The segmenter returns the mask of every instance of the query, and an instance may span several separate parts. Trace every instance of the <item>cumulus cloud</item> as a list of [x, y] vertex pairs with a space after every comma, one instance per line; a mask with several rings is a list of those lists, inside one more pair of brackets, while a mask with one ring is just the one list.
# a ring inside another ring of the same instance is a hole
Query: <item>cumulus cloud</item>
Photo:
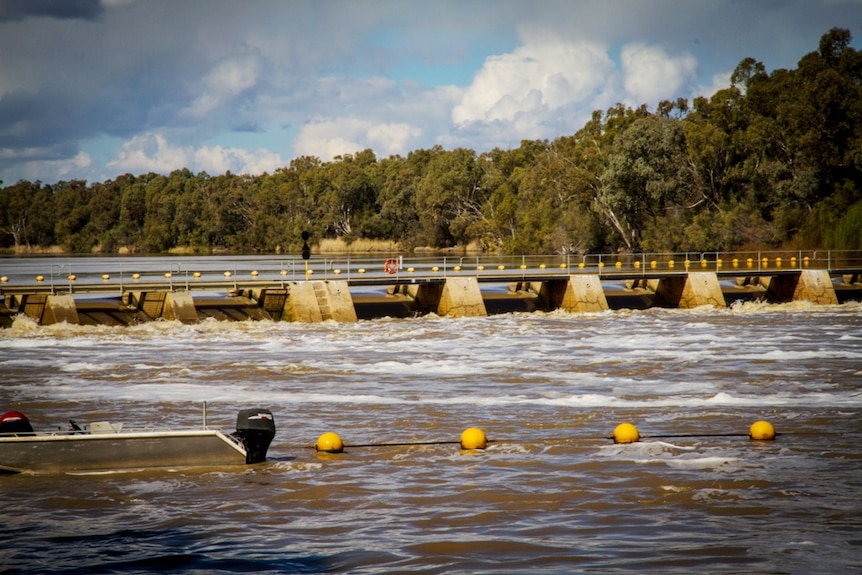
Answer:
[[0, 0], [0, 180], [78, 178], [93, 180], [115, 176], [118, 171], [167, 171], [183, 167], [211, 172], [268, 170], [304, 153], [326, 158], [371, 147], [379, 157], [440, 145], [484, 151], [517, 146], [522, 139], [550, 139], [578, 131], [594, 112], [617, 104], [655, 106], [660, 100], [711, 94], [728, 84], [725, 72], [745, 56], [757, 57], [770, 69], [793, 66], [828, 28], [850, 22], [858, 13], [858, 0], [789, 0], [779, 13], [755, 2], [727, 4], [671, 1], [672, 19], [653, 17], [669, 7], [667, 0], [498, 2], [490, 12], [483, 2], [409, 3], [341, 2], [336, 9], [321, 8], [320, 2], [232, 2], [225, 0]]
[[670, 56], [660, 47], [637, 43], [624, 45], [620, 55], [623, 78], [623, 84], [628, 96], [636, 102], [654, 105], [663, 99], [673, 99], [689, 92], [696, 79], [697, 60], [689, 54]]
[[187, 110], [188, 114], [194, 118], [202, 118], [216, 109], [230, 102], [254, 86], [258, 81], [262, 67], [260, 61], [252, 56], [240, 56], [217, 63], [201, 82], [201, 93], [191, 104]]
[[294, 142], [294, 152], [299, 155], [315, 156], [327, 160], [339, 155], [354, 153], [370, 147], [380, 157], [403, 152], [421, 133], [420, 129], [407, 123], [384, 123], [361, 119], [347, 117], [314, 121], [303, 126]]
[[584, 41], [570, 42], [547, 36], [532, 35], [525, 38], [523, 44], [510, 53], [489, 57], [465, 93], [462, 100], [452, 111], [452, 119], [458, 127], [473, 122], [511, 121], [525, 113], [543, 116], [574, 104], [588, 103], [604, 90], [606, 80], [615, 69], [604, 45]]
[[[56, 159], [36, 159], [22, 162], [23, 168], [19, 178], [31, 181], [44, 181], [44, 174], [51, 174], [55, 177], [52, 181], [79, 179], [81, 174], [92, 166], [92, 157], [82, 150], [73, 156]], [[46, 150], [26, 150], [20, 151], [15, 154], [18, 158], [30, 156], [43, 157]], [[9, 154], [9, 150], [0, 150], [0, 161], [6, 160]], [[14, 182], [5, 182], [9, 184]]]
[[235, 173], [258, 174], [272, 171], [286, 164], [280, 155], [266, 150], [249, 150], [216, 146], [197, 147], [173, 145], [162, 133], [147, 133], [135, 137], [124, 143], [115, 160], [108, 163], [106, 167], [119, 173], [142, 173], [149, 172], [166, 173], [178, 169], [187, 168], [194, 172], [204, 171], [213, 174], [218, 174], [230, 171]]
[[710, 97], [718, 91], [722, 89], [727, 88], [732, 84], [730, 80], [732, 73], [729, 71], [714, 74], [711, 79], [711, 83], [707, 85], [701, 85], [696, 88], [694, 95], [699, 96]]

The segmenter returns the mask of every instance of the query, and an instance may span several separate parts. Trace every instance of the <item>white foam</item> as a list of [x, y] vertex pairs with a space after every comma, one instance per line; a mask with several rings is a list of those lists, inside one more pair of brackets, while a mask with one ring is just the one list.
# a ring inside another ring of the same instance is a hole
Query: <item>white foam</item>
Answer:
[[720, 470], [730, 472], [740, 469], [742, 465], [738, 458], [732, 458], [716, 456], [709, 456], [705, 457], [681, 458], [675, 458], [664, 460], [664, 463], [669, 467], [677, 469], [707, 470], [705, 469]]

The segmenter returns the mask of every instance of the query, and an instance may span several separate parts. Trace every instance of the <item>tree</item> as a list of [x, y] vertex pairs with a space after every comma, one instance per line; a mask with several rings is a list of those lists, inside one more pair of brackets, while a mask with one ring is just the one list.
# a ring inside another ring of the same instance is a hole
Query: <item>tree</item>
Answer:
[[459, 148], [450, 152], [437, 146], [432, 149], [425, 173], [418, 183], [415, 197], [420, 229], [419, 241], [431, 246], [450, 247], [459, 243], [467, 244], [472, 238], [465, 231], [476, 218], [481, 217], [481, 206], [484, 200], [485, 193], [480, 187], [481, 176], [477, 166], [475, 152], [464, 148]]
[[679, 122], [654, 116], [647, 116], [636, 120], [615, 140], [613, 152], [609, 155], [607, 166], [601, 175], [600, 204], [605, 208], [628, 250], [641, 248], [641, 236], [646, 226], [652, 223], [673, 204], [685, 201], [692, 186], [685, 148], [685, 136]]

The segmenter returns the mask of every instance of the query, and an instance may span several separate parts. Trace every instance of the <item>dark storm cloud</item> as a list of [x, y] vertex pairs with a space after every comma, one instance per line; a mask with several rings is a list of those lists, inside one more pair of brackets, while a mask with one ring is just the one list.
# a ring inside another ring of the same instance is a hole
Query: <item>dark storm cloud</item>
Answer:
[[30, 18], [78, 19], [91, 20], [96, 18], [103, 13], [104, 9], [100, 0], [0, 0], [0, 22], [9, 21], [18, 21]]

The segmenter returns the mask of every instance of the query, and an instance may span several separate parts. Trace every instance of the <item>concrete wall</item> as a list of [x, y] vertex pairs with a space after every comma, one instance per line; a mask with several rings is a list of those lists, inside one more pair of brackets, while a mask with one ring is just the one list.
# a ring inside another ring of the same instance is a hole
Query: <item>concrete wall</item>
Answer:
[[836, 293], [831, 278], [826, 270], [803, 270], [796, 274], [779, 275], [768, 278], [761, 278], [761, 282], [766, 288], [768, 300], [776, 303], [803, 300], [821, 304], [838, 304]]
[[710, 305], [716, 307], [726, 307], [726, 302], [716, 274], [712, 272], [690, 272], [685, 275], [666, 278], [649, 282], [656, 292], [656, 303], [661, 306], [688, 309], [705, 305]]
[[168, 292], [165, 300], [165, 304], [162, 313], [162, 318], [166, 320], [172, 321], [176, 320], [186, 324], [197, 323], [198, 317], [193, 298], [191, 292]]
[[[110, 300], [83, 299], [77, 302], [73, 295], [27, 294], [5, 297], [6, 307], [0, 307], [0, 325], [10, 327], [17, 313], [22, 313], [45, 325], [57, 323], [118, 325], [163, 319], [191, 323], [210, 317], [222, 320], [257, 320], [294, 321], [311, 323], [329, 320], [344, 322], [357, 321], [356, 307], [347, 281], [298, 281], [267, 288], [239, 290], [225, 297], [200, 295], [196, 298], [189, 292], [147, 291], [127, 292]], [[481, 317], [489, 314], [476, 277], [452, 277], [440, 282], [400, 285], [389, 290], [409, 305], [412, 314], [429, 313], [452, 317]], [[525, 280], [512, 285], [511, 291], [530, 293], [532, 309], [560, 309], [570, 312], [592, 312], [610, 309], [599, 275], [574, 274], [565, 278], [536, 282]], [[686, 274], [645, 282], [656, 293], [649, 303], [668, 307], [691, 308], [706, 305], [725, 307], [726, 303], [716, 272], [690, 272]], [[775, 302], [802, 300], [823, 304], [838, 304], [838, 298], [829, 273], [824, 270], [801, 270], [759, 279], [769, 300]], [[489, 302], [498, 295], [489, 294]]]
[[477, 317], [486, 316], [487, 314], [477, 278], [447, 278], [444, 283], [431, 283], [408, 286], [408, 294], [414, 299], [421, 310], [426, 313], [434, 313], [441, 316], [458, 317]]
[[530, 289], [538, 294], [539, 300], [547, 310], [561, 309], [570, 312], [588, 312], [603, 311], [608, 309], [608, 303], [599, 276], [595, 275], [571, 275], [568, 279], [539, 282], [532, 282]]
[[72, 324], [78, 324], [79, 320], [76, 305], [73, 296], [69, 295], [48, 295], [46, 305], [41, 320], [42, 325], [48, 325], [65, 322]]
[[346, 281], [313, 281], [309, 282], [290, 282], [281, 319], [287, 321], [294, 321], [311, 323], [332, 320], [342, 322], [356, 322], [357, 318], [350, 291]]

